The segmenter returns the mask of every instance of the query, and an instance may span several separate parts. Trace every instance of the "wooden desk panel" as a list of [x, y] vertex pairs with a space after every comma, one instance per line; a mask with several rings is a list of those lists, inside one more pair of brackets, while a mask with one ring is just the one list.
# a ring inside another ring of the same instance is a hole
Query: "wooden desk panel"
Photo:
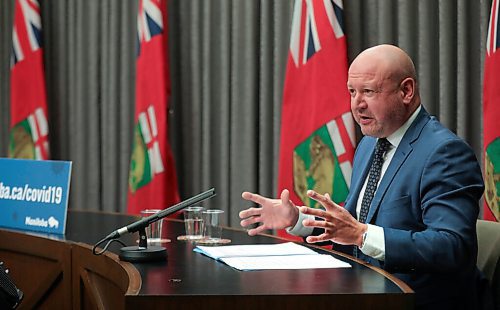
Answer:
[[108, 253], [104, 255], [97, 256], [92, 253], [92, 247], [83, 243], [79, 243], [72, 251], [73, 261], [72, 275], [73, 309], [125, 309], [125, 295], [135, 295], [139, 292], [141, 283], [141, 277], [138, 271], [134, 268], [132, 264], [120, 262], [118, 256], [112, 253]]
[[9, 271], [10, 276], [18, 287], [24, 292], [24, 297], [18, 309], [56, 309], [60, 308], [69, 309], [71, 306], [71, 292], [70, 288], [71, 280], [71, 260], [70, 247], [58, 241], [32, 235], [8, 231], [0, 230], [0, 258], [5, 264]]

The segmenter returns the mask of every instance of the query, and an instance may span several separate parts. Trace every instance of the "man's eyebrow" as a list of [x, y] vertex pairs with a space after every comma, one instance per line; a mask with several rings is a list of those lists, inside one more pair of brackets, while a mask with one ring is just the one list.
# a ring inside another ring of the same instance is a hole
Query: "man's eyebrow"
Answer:
[[[378, 86], [376, 84], [372, 83], [364, 83], [359, 85], [359, 88], [378, 88]], [[354, 88], [351, 83], [348, 82], [347, 85], [347, 87], [351, 87]]]

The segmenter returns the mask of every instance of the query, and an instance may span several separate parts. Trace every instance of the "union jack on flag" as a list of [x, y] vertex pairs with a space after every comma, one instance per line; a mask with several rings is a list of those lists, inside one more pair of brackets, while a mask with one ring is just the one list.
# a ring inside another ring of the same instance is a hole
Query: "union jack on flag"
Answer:
[[300, 52], [302, 52], [302, 65], [305, 65], [308, 60], [317, 52], [321, 49], [321, 44], [318, 33], [318, 27], [314, 11], [315, 6], [321, 5], [320, 1], [322, 2], [330, 24], [337, 39], [344, 37], [343, 20], [343, 5], [341, 0], [307, 0], [303, 1], [295, 1], [292, 22], [292, 28], [290, 42], [290, 53], [294, 61], [295, 66], [299, 67]]
[[499, 27], [500, 20], [498, 18], [499, 5], [498, 0], [494, 0], [492, 5], [489, 24], [488, 28], [487, 43], [487, 55], [489, 56], [496, 51], [496, 50], [500, 45], [500, 37], [497, 32]]
[[18, 14], [23, 15], [19, 19], [16, 17], [16, 21], [13, 28], [13, 42], [11, 58], [11, 67], [15, 65], [18, 62], [23, 60], [25, 54], [29, 51], [35, 51], [42, 47], [41, 24], [39, 1], [33, 0], [19, 0], [19, 2], [22, 12], [16, 12], [16, 15]]
[[160, 2], [156, 0], [142, 0], [142, 5], [143, 6], [139, 5], [139, 10], [137, 18], [138, 42], [137, 47], [138, 45], [137, 55], [141, 54], [140, 53], [140, 42], [149, 42], [153, 36], [157, 35], [162, 33], [163, 29], [163, 19], [162, 12], [160, 6]]

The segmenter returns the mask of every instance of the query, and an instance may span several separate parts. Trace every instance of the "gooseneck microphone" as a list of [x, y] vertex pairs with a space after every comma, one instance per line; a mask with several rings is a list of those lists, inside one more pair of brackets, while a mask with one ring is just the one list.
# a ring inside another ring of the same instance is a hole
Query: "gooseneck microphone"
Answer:
[[133, 262], [142, 262], [166, 259], [166, 250], [164, 247], [156, 246], [152, 246], [148, 247], [146, 238], [145, 229], [148, 226], [152, 223], [157, 221], [186, 207], [199, 203], [204, 200], [211, 198], [215, 196], [215, 189], [213, 188], [185, 200], [175, 205], [150, 216], [141, 219], [135, 222], [114, 231], [108, 235], [96, 244], [93, 249], [93, 253], [97, 255], [103, 253], [107, 247], [100, 253], [96, 253], [96, 247], [100, 244], [106, 241], [112, 241], [127, 233], [139, 232], [140, 237], [139, 242], [139, 246], [130, 246], [121, 248], [119, 257], [121, 260]]
[[8, 270], [4, 268], [3, 262], [0, 262], [0, 309], [15, 309], [20, 303], [23, 298], [23, 292], [19, 289], [16, 286], [9, 276], [8, 274]]

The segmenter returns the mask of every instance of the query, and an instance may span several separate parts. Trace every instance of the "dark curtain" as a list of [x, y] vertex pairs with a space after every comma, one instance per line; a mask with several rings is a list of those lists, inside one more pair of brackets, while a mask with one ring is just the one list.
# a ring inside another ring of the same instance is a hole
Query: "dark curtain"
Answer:
[[[186, 198], [211, 187], [216, 187], [217, 197], [206, 203], [208, 207], [226, 209], [227, 224], [238, 227], [237, 213], [248, 205], [239, 197], [244, 189], [276, 197], [276, 184], [281, 104], [293, 0], [169, 0], [169, 54], [172, 84], [172, 95], [169, 111], [170, 141], [174, 152], [182, 197]], [[73, 165], [69, 208], [125, 212], [128, 172], [130, 157], [134, 108], [135, 52], [137, 0], [41, 0], [50, 129], [51, 151], [54, 159], [71, 160]], [[416, 63], [424, 106], [471, 145], [480, 159], [482, 155], [482, 72], [487, 25], [491, 0], [470, 1], [466, 0], [348, 0], [344, 5], [349, 61], [365, 48], [380, 43], [396, 44], [407, 50]], [[11, 44], [13, 0], [2, 0], [0, 6], [0, 155], [7, 155], [9, 117], [9, 61]]]

